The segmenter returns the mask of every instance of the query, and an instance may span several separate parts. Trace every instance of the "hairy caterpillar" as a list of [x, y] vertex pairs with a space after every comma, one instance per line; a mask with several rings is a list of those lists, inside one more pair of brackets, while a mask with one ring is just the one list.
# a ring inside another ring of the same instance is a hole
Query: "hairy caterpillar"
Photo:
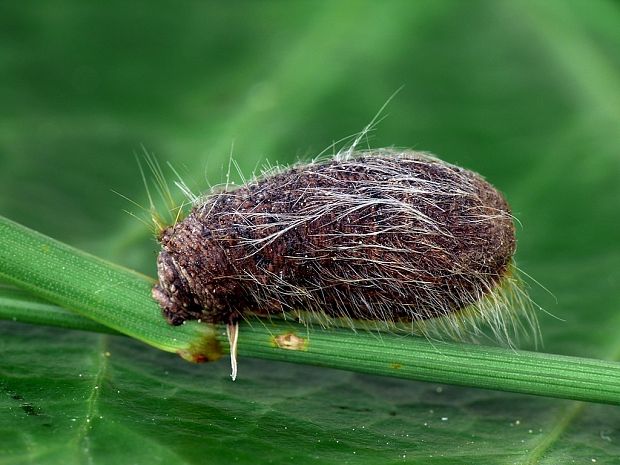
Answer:
[[159, 238], [162, 246], [157, 262], [159, 280], [152, 292], [171, 325], [194, 319], [228, 325], [234, 378], [236, 374], [235, 355], [238, 321], [248, 315], [298, 317], [329, 324], [335, 320], [354, 326], [358, 321], [378, 322], [396, 326], [416, 325], [423, 334], [432, 334], [433, 325], [457, 338], [462, 332], [477, 332], [476, 320], [486, 321], [500, 338], [510, 340], [509, 329], [518, 319], [510, 310], [523, 295], [515, 281], [512, 257], [515, 250], [515, 231], [509, 206], [502, 195], [479, 175], [420, 152], [381, 149], [356, 152], [350, 150], [331, 159], [298, 165], [264, 174], [235, 189], [212, 193], [197, 200], [187, 218], [161, 231]]

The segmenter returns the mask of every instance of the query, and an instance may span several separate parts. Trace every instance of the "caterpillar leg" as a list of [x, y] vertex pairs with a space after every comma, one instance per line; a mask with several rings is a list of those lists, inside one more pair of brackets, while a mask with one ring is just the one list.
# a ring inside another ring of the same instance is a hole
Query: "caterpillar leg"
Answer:
[[226, 325], [228, 339], [230, 348], [231, 368], [231, 377], [234, 382], [237, 376], [237, 346], [239, 329], [239, 325], [237, 321], [233, 322]]

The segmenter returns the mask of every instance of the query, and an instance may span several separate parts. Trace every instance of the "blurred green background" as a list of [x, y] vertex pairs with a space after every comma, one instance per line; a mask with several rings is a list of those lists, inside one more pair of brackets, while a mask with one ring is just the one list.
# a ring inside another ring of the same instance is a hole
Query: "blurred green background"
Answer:
[[[402, 87], [369, 140], [373, 147], [394, 146], [430, 151], [447, 160], [480, 172], [507, 195], [520, 222], [518, 264], [553, 293], [533, 284], [531, 297], [560, 320], [540, 312], [545, 351], [606, 359], [620, 358], [620, 4], [612, 1], [491, 1], [109, 2], [90, 4], [74, 1], [0, 2], [0, 214], [107, 259], [154, 275], [157, 245], [146, 227], [122, 210], [139, 211], [112, 190], [145, 204], [146, 196], [135, 158], [143, 145], [163, 162], [170, 161], [191, 186], [199, 189], [223, 181], [231, 149], [245, 176], [268, 161], [287, 163], [311, 158], [334, 142], [362, 130], [393, 92]], [[121, 338], [0, 323], [0, 464], [51, 463], [394, 463], [499, 464], [616, 463], [620, 452], [620, 409], [613, 407], [379, 378], [317, 368], [241, 359], [239, 381], [230, 383], [227, 362], [193, 367], [173, 356]]]

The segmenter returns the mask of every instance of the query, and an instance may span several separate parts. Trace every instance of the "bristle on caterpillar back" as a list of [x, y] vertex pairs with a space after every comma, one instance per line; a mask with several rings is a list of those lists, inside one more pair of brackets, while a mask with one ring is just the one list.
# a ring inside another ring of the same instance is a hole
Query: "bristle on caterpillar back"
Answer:
[[[173, 194], [165, 174], [156, 157], [142, 147], [143, 152], [141, 156], [135, 156], [148, 203], [147, 207], [121, 193], [113, 191], [139, 209], [141, 213], [125, 210], [128, 214], [148, 227], [155, 237], [159, 237], [164, 230], [182, 220], [187, 214], [189, 208], [199, 201], [199, 197], [194, 194], [172, 165], [168, 163], [168, 167], [177, 178], [173, 183], [181, 192], [186, 200], [180, 202]], [[153, 187], [157, 195], [152, 194]]]
[[536, 336], [537, 326], [530, 302], [520, 283], [512, 256], [515, 249], [514, 226], [510, 210], [502, 195], [480, 176], [422, 153], [389, 149], [360, 151], [349, 149], [331, 159], [273, 169], [239, 187], [211, 192], [203, 197], [189, 196], [195, 205], [188, 216], [160, 233], [163, 249], [158, 258], [159, 282], [152, 291], [170, 324], [179, 324], [191, 319], [232, 325], [249, 316], [295, 318], [308, 324], [335, 325], [410, 332], [432, 338], [479, 339], [488, 334], [481, 328], [490, 328], [492, 337], [511, 346], [524, 325]]

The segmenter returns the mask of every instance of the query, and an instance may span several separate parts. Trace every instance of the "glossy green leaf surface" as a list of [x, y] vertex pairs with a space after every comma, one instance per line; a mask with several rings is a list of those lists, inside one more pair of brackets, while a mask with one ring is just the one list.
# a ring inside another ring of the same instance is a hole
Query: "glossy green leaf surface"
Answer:
[[[9, 2], [0, 6], [0, 214], [107, 259], [152, 275], [157, 247], [146, 227], [122, 211], [140, 212], [111, 189], [145, 205], [146, 195], [134, 157], [143, 144], [163, 161], [170, 161], [191, 186], [201, 188], [224, 181], [231, 149], [245, 176], [266, 161], [288, 162], [313, 156], [337, 140], [361, 130], [395, 90], [404, 85], [371, 138], [371, 146], [404, 146], [432, 152], [481, 173], [505, 193], [520, 221], [518, 265], [552, 292], [554, 297], [533, 283], [531, 297], [559, 319], [540, 313], [545, 352], [613, 360], [620, 358], [620, 180], [620, 8], [614, 2], [473, 2], [417, 2], [197, 3], [183, 7], [170, 3], [107, 3], [98, 8], [77, 2], [41, 3], [35, 9]], [[376, 377], [290, 364], [243, 359], [240, 379], [231, 383], [227, 361], [198, 366], [125, 338], [2, 322], [0, 328], [0, 464], [140, 463], [398, 463], [499, 464], [616, 463], [620, 452], [620, 408]]]

